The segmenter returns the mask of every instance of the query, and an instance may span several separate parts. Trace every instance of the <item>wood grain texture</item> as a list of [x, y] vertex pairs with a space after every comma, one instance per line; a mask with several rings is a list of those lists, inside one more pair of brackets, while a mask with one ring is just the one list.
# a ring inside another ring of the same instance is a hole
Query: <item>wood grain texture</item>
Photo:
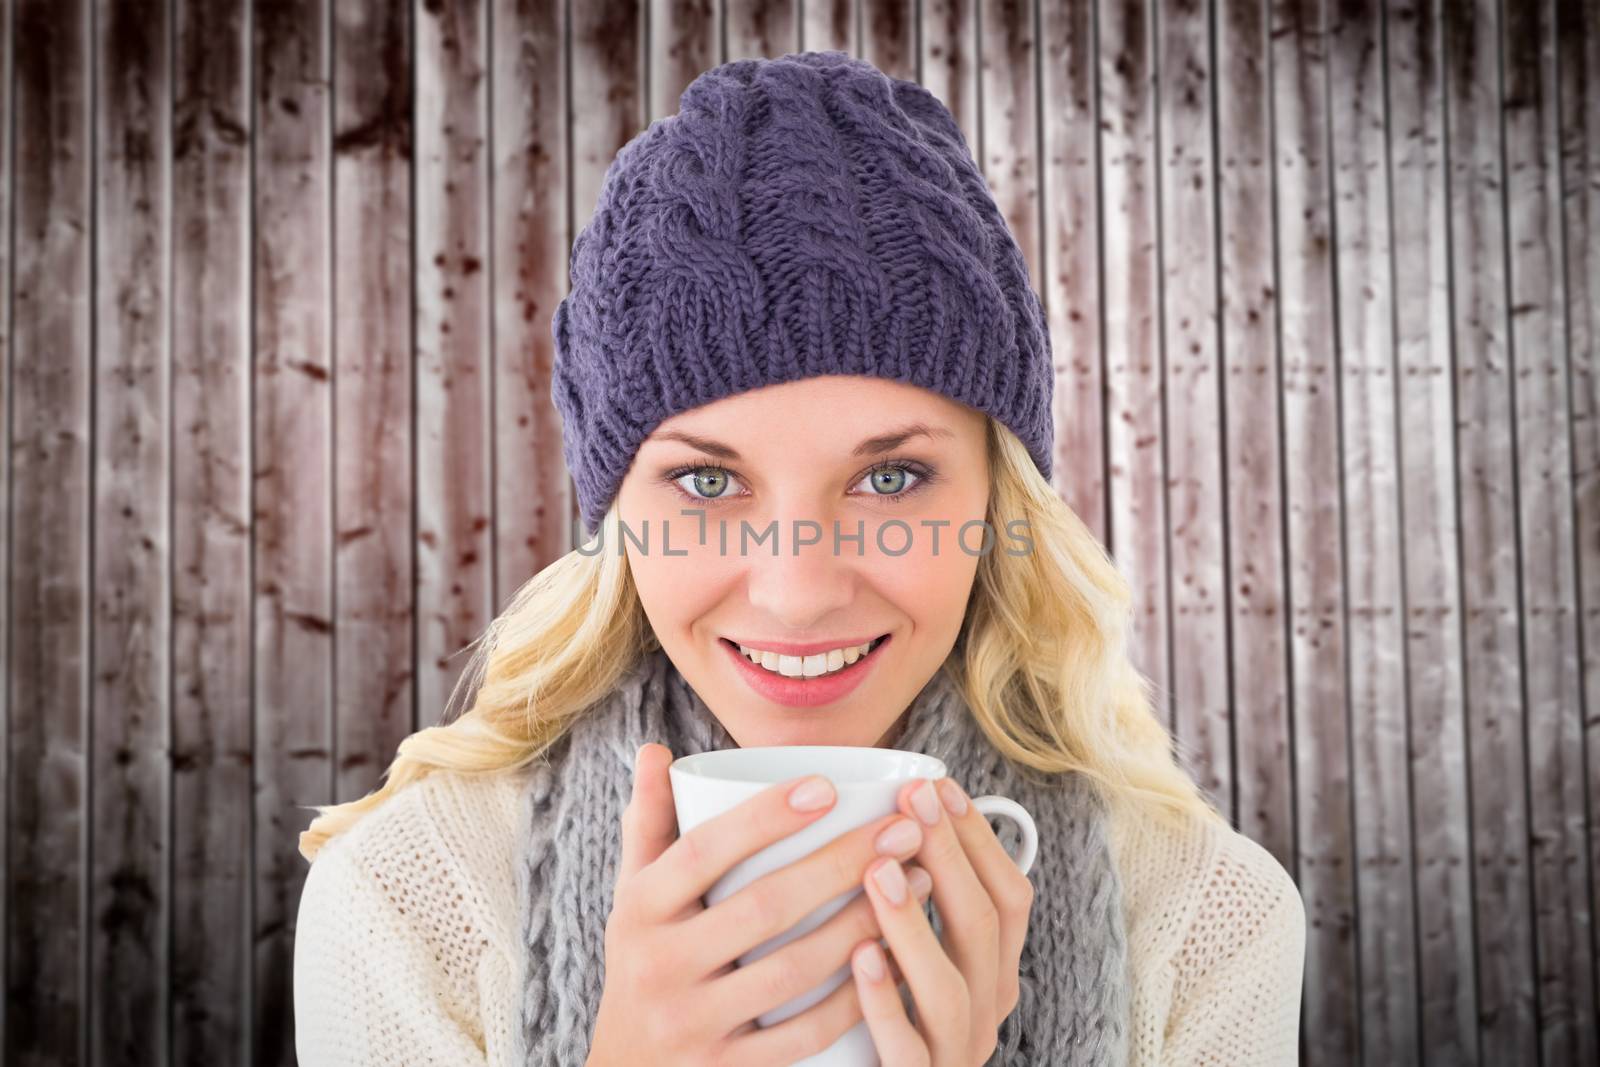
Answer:
[[1338, 408], [1337, 327], [1330, 195], [1327, 48], [1323, 9], [1317, 0], [1282, 0], [1273, 4], [1271, 59], [1274, 80], [1275, 159], [1281, 388], [1290, 672], [1295, 759], [1297, 875], [1308, 918], [1304, 1003], [1309, 1065], [1354, 1063], [1360, 1055], [1357, 906], [1353, 865], [1355, 860], [1345, 628], [1345, 570], [1343, 562], [1342, 453]]
[[471, 701], [468, 647], [524, 583], [571, 549], [577, 508], [550, 391], [552, 310], [566, 293], [570, 251], [618, 151], [720, 61], [839, 48], [932, 90], [950, 109], [1025, 257], [1051, 326], [1058, 490], [1131, 582], [1131, 653], [1200, 786], [1296, 877], [1309, 919], [1299, 1061], [1309, 1064], [1588, 1064], [1600, 1055], [1600, 437], [1600, 0], [649, 0], [340, 0], [18, 0], [0, 12], [0, 409], [0, 650], [7, 991], [0, 1026], [5, 1063], [293, 1063], [292, 954], [304, 863], [295, 848], [315, 806], [365, 795], [414, 728], [454, 717]]
[[1041, 182], [1040, 294], [1048, 316], [1055, 376], [1053, 401], [1055, 429], [1054, 484], [1077, 516], [1103, 545], [1107, 534], [1106, 429], [1102, 399], [1105, 382], [1104, 350], [1100, 303], [1100, 221], [1097, 68], [1097, 49], [1093, 5], [1040, 3], [1035, 11], [1040, 33], [1039, 96], [1044, 105], [1038, 109]]
[[413, 7], [417, 38], [415, 209], [417, 540], [418, 726], [452, 716], [466, 706], [467, 647], [492, 617], [495, 534], [493, 509], [494, 453], [489, 265], [488, 41], [487, 0], [447, 0]]
[[651, 0], [649, 10], [649, 45], [645, 61], [648, 77], [647, 121], [677, 113], [682, 92], [699, 73], [722, 62], [722, 41], [718, 5], [710, 0]]
[[1155, 27], [1159, 93], [1158, 114], [1162, 392], [1164, 397], [1165, 479], [1170, 613], [1174, 736], [1200, 786], [1225, 814], [1236, 821], [1229, 671], [1217, 669], [1228, 660], [1223, 431], [1219, 361], [1218, 241], [1214, 157], [1214, 66], [1211, 39], [1212, 4], [1206, 0], [1179, 0], [1159, 5]]
[[95, 250], [94, 488], [90, 691], [92, 818], [89, 876], [89, 1063], [110, 1065], [163, 1064], [168, 1014], [168, 766], [166, 749], [170, 635], [168, 386], [171, 112], [168, 5], [162, 0], [101, 4], [95, 19]]
[[1347, 654], [1350, 662], [1350, 771], [1354, 810], [1362, 1062], [1420, 1064], [1415, 902], [1411, 872], [1413, 852], [1408, 791], [1406, 673], [1404, 657], [1403, 545], [1395, 391], [1390, 218], [1382, 5], [1374, 0], [1340, 0], [1327, 11], [1330, 152], [1338, 353], [1339, 412], [1345, 524]]
[[331, 193], [330, 52], [327, 11], [320, 0], [279, 0], [253, 8], [254, 164], [252, 435], [251, 445], [254, 629], [254, 779], [253, 1038], [257, 1066], [293, 1063], [292, 976], [294, 921], [305, 869], [296, 849], [307, 805], [326, 802], [335, 774], [332, 751], [334, 613]]
[[[7, 742], [0, 746], [0, 831], [10, 840], [11, 785], [14, 774], [9, 754], [12, 731], [10, 626], [12, 599], [10, 595], [12, 423], [10, 411], [13, 359], [13, 320], [12, 316], [14, 227], [13, 203], [16, 155], [13, 137], [15, 122], [0, 123], [0, 297], [0, 398], [0, 500], [6, 501], [5, 521], [0, 521], [0, 684], [0, 729]], [[15, 96], [14, 51], [16, 4], [6, 4], [0, 11], [0, 115], [12, 115]], [[9, 1017], [11, 985], [5, 982], [6, 996], [0, 998], [0, 1059], [9, 1055]], [[0, 890], [0, 936], [9, 936], [11, 912], [9, 876]], [[9, 953], [0, 953], [1, 966], [9, 966]]]
[[[916, 0], [858, 0], [860, 32], [860, 55], [891, 77], [915, 81], [918, 74], [918, 57]], [[1018, 7], [1016, 0], [1005, 3], [985, 5], [989, 9], [1014, 9]], [[1028, 4], [1022, 0], [1020, 7], [1025, 10]]]
[[1223, 408], [1227, 415], [1225, 436], [1229, 585], [1227, 599], [1234, 687], [1231, 706], [1235, 741], [1235, 802], [1238, 829], [1266, 847], [1289, 872], [1296, 869], [1288, 662], [1284, 612], [1289, 598], [1283, 538], [1284, 473], [1281, 453], [1274, 218], [1273, 105], [1266, 0], [1218, 0], [1216, 11], [1216, 183], [1219, 223], [1218, 260], [1222, 324]]
[[412, 385], [412, 220], [411, 181], [413, 153], [410, 11], [407, 6], [366, 0], [336, 4], [333, 10], [333, 140], [334, 458], [335, 630], [341, 644], [335, 674], [333, 733], [336, 800], [354, 800], [378, 786], [400, 740], [414, 729], [414, 587]]
[[1597, 991], [1596, 1013], [1600, 1015], [1600, 560], [1595, 559], [1595, 547], [1600, 545], [1600, 241], [1594, 236], [1600, 232], [1600, 102], [1593, 83], [1600, 66], [1600, 5], [1596, 0], [1557, 0], [1555, 7], [1556, 58], [1562, 202], [1561, 212], [1572, 449], [1572, 498], [1579, 608], [1582, 734], [1586, 762], [1590, 940]]
[[979, 108], [980, 67], [981, 59], [977, 53], [976, 5], [974, 0], [925, 0], [921, 28], [921, 84], [940, 99], [959, 126], [970, 150], [981, 143]]
[[[595, 208], [605, 172], [620, 148], [649, 124], [643, 67], [646, 44], [643, 11], [638, 0], [597, 0], [569, 6], [569, 89], [574, 110], [581, 108], [583, 122], [572, 122], [567, 132], [570, 156], [569, 226], [574, 238], [586, 227]], [[575, 491], [569, 490], [571, 509], [568, 525], [577, 541], [582, 531]], [[570, 262], [570, 242], [563, 257]]]
[[1405, 522], [1404, 582], [1405, 640], [1410, 726], [1409, 761], [1417, 915], [1420, 1038], [1429, 1063], [1478, 1063], [1478, 1043], [1463, 651], [1461, 645], [1461, 562], [1457, 549], [1459, 523], [1455, 468], [1452, 330], [1450, 323], [1450, 254], [1440, 22], [1433, 0], [1397, 0], [1386, 11], [1393, 276], [1392, 301], [1397, 371], [1395, 385], [1401, 459], [1401, 501]]
[[839, 50], [859, 54], [860, 33], [857, 6], [862, 0], [801, 0], [801, 48], [812, 51]]
[[1165, 462], [1159, 294], [1159, 240], [1154, 29], [1147, 4], [1139, 0], [1103, 0], [1099, 7], [1100, 146], [1102, 203], [1102, 301], [1104, 324], [1109, 515], [1107, 548], [1133, 592], [1133, 618], [1129, 638], [1129, 658], [1152, 685], [1156, 715], [1170, 728], [1173, 704], [1170, 650]]
[[7, 836], [7, 1005], [6, 1062], [29, 1067], [87, 1061], [87, 980], [84, 970], [86, 879], [82, 858], [90, 823], [90, 678], [92, 461], [91, 422], [93, 308], [90, 285], [93, 212], [90, 179], [92, 105], [90, 9], [84, 1], [29, 0], [15, 4], [13, 39], [29, 42], [14, 52], [13, 135], [19, 150], [14, 174], [10, 408], [11, 521], [9, 607]]
[[723, 11], [726, 60], [760, 57], [773, 57], [800, 50], [799, 0], [749, 0], [745, 2], [728, 2], [724, 0]]
[[492, 10], [492, 168], [491, 305], [493, 310], [494, 378], [496, 568], [495, 609], [500, 610], [520, 586], [571, 548], [573, 501], [561, 447], [561, 423], [549, 389], [554, 355], [550, 317], [567, 290], [566, 253], [572, 243], [568, 229], [570, 164], [567, 156], [568, 64], [564, 46], [567, 19], [564, 4], [551, 0], [497, 0]]
[[1527, 761], [1519, 599], [1519, 541], [1507, 292], [1498, 10], [1492, 1], [1446, 3], [1443, 14], [1452, 261], [1452, 316], [1457, 404], [1455, 452], [1458, 474], [1474, 882], [1481, 1055], [1485, 1063], [1538, 1061], [1538, 988], [1532, 920]]
[[1572, 465], [1562, 232], [1554, 8], [1548, 0], [1500, 5], [1506, 223], [1509, 385], [1512, 401], [1520, 581], [1518, 612], [1522, 628], [1534, 943], [1538, 983], [1536, 1009], [1541, 1064], [1600, 1063], [1596, 1039], [1596, 1004], [1586, 850], [1585, 776], [1571, 490]]
[[[253, 805], [251, 436], [252, 414], [252, 221], [249, 17], [245, 1], [184, 0], [174, 11], [172, 212], [171, 523], [171, 862], [172, 936], [172, 1058], [175, 1063], [229, 1063], [251, 1047], [252, 942], [240, 933], [251, 927]], [[321, 788], [305, 802], [324, 800]]]

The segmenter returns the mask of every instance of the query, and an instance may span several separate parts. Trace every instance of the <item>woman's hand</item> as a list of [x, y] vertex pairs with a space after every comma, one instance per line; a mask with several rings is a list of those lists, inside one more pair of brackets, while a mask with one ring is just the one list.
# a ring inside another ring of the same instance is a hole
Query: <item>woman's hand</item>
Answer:
[[[931, 876], [947, 944], [941, 943], [920, 903], [905, 890], [904, 869], [891, 857], [871, 865], [863, 882], [893, 957], [894, 971], [884, 968], [884, 955], [876, 940], [863, 941], [852, 953], [852, 968], [864, 1015], [884, 1067], [979, 1067], [997, 1047], [999, 1025], [1018, 1004], [1020, 958], [1034, 895], [1032, 885], [998, 841], [985, 816], [972, 806], [953, 779], [943, 778], [935, 785], [925, 779], [901, 790], [899, 808], [923, 822], [923, 844], [914, 858]], [[918, 1024], [911, 1023], [897, 987], [903, 975], [917, 1009]]]
[[[629, 1064], [767, 1067], [794, 1063], [826, 1048], [863, 1018], [853, 982], [843, 982], [816, 1004], [770, 1027], [760, 1029], [754, 1021], [762, 1014], [818, 987], [846, 962], [854, 945], [883, 933], [864, 894], [858, 895], [815, 929], [741, 968], [737, 958], [791, 927], [821, 905], [858, 887], [870, 863], [881, 855], [912, 861], [923, 840], [919, 822], [896, 812], [849, 831], [798, 860], [766, 874], [707, 909], [701, 897], [736, 863], [821, 818], [834, 804], [831, 789], [816, 805], [790, 806], [797, 780], [774, 785], [680, 836], [668, 769], [673, 757], [664, 745], [650, 744], [639, 755], [631, 801], [622, 815], [620, 864], [605, 932], [605, 977], [587, 1063], [591, 1067]], [[914, 898], [927, 899], [929, 877], [913, 866]]]

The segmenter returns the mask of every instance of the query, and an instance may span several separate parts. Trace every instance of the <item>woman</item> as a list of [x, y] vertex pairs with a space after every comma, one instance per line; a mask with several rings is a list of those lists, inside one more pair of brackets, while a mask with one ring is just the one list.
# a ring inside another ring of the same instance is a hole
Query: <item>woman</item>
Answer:
[[[381, 789], [355, 802], [322, 808], [300, 843], [311, 866], [300, 907], [294, 972], [301, 1063], [788, 1064], [820, 1050], [864, 1018], [885, 1064], [1294, 1063], [1306, 919], [1295, 884], [1267, 851], [1231, 829], [1182, 770], [1125, 648], [1131, 594], [1104, 551], [1052, 488], [1051, 349], [1021, 255], [947, 110], [928, 92], [837, 51], [726, 63], [694, 80], [674, 116], [654, 123], [619, 152], [573, 255], [572, 290], [554, 314], [556, 404], [590, 542], [533, 576], [483, 636], [463, 685], [477, 690], [464, 715], [405, 739]], [[674, 757], [714, 748], [799, 744], [899, 747], [943, 757], [951, 777], [902, 789], [898, 810], [706, 910], [698, 898], [734, 862], [824, 813], [832, 799], [824, 781], [782, 782], [706, 828], [677, 835], [667, 766]], [[964, 799], [992, 791], [1019, 799], [1040, 824], [1039, 861], [1026, 878], [1006, 858], [1007, 842]], [[858, 886], [865, 891], [817, 930], [743, 969], [731, 961], [831, 898]], [[848, 960], [853, 978], [793, 1018], [759, 1029], [755, 1017], [817, 986]]]

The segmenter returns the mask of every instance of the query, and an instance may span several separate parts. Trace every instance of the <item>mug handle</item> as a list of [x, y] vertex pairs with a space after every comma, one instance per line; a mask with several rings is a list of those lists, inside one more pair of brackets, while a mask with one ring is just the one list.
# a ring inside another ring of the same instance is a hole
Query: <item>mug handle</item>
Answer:
[[972, 799], [971, 803], [986, 816], [997, 815], [1009, 818], [1017, 823], [1022, 833], [1020, 856], [1012, 857], [1023, 875], [1027, 875], [1034, 863], [1037, 853], [1038, 840], [1036, 825], [1030, 814], [1021, 805], [1010, 799], [999, 795], [986, 795]]

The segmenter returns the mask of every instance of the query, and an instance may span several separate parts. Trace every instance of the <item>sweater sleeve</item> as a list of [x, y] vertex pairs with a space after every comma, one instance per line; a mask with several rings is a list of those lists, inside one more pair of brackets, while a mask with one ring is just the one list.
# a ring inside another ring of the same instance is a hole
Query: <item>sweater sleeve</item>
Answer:
[[1179, 958], [1161, 1063], [1170, 1067], [1274, 1067], [1297, 1064], [1299, 1025], [1306, 938], [1306, 914], [1297, 886], [1273, 855], [1249, 838], [1230, 832], [1206, 881], [1202, 897]]
[[293, 965], [295, 1044], [300, 1067], [375, 1067], [382, 1064], [484, 1065], [487, 1057], [472, 1024], [453, 1009], [448, 992], [450, 981], [438, 952], [431, 946], [422, 925], [337, 837], [324, 848], [308, 870], [298, 910]]

